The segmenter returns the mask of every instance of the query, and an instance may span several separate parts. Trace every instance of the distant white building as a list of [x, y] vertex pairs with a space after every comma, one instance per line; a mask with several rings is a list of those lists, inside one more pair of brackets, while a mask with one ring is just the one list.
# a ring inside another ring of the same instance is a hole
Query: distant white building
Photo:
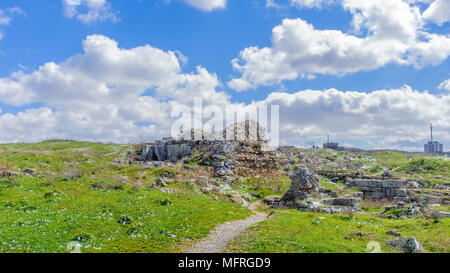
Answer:
[[433, 140], [433, 128], [432, 123], [430, 128], [431, 130], [431, 141], [430, 141], [424, 145], [424, 152], [427, 153], [443, 153], [444, 151], [443, 144]]
[[424, 145], [424, 151], [427, 153], [442, 153], [444, 152], [443, 148], [443, 144], [440, 143], [436, 141], [431, 142], [430, 140], [428, 143]]

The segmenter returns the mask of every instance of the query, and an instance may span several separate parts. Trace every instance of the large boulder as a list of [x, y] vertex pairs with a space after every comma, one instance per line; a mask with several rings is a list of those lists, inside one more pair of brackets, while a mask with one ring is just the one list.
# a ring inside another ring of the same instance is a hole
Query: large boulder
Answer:
[[302, 166], [295, 166], [291, 178], [291, 186], [281, 200], [282, 204], [289, 206], [295, 204], [299, 200], [303, 200], [309, 197], [313, 197], [319, 195], [319, 176], [314, 173], [308, 169]]
[[443, 211], [439, 211], [437, 214], [437, 218], [439, 219], [444, 218], [450, 218], [450, 212]]
[[386, 170], [384, 170], [382, 176], [384, 178], [385, 178], [389, 179], [393, 177], [393, 175], [390, 171]]
[[148, 161], [152, 160], [155, 155], [155, 146], [153, 145], [143, 145], [142, 148], [142, 158], [144, 161]]
[[191, 146], [189, 145], [190, 144], [184, 143], [180, 145], [179, 150], [180, 157], [186, 157], [190, 155], [191, 153]]
[[173, 162], [177, 162], [180, 156], [179, 153], [179, 147], [178, 145], [170, 144], [172, 145], [167, 145], [167, 157], [169, 161]]
[[155, 148], [155, 154], [158, 161], [166, 161], [168, 159], [167, 154], [167, 147], [165, 143], [159, 143]]
[[386, 244], [393, 247], [397, 248], [401, 250], [405, 253], [422, 253], [423, 249], [419, 242], [413, 237], [406, 237], [408, 238], [403, 238], [399, 239], [391, 240], [386, 241]]

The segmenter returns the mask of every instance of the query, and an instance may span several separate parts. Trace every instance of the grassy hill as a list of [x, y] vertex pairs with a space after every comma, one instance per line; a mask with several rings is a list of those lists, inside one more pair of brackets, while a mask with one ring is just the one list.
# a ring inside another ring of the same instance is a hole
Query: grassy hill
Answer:
[[203, 237], [218, 223], [247, 217], [251, 212], [232, 203], [212, 200], [209, 196], [188, 190], [175, 194], [163, 193], [156, 189], [147, 189], [148, 184], [154, 181], [155, 176], [165, 171], [160, 169], [145, 170], [133, 165], [117, 165], [111, 163], [114, 158], [124, 156], [130, 148], [129, 146], [86, 143], [67, 141], [48, 141], [37, 144], [16, 144], [0, 145], [0, 165], [14, 171], [20, 171], [30, 167], [36, 170], [35, 177], [20, 175], [0, 179], [0, 252], [68, 252], [68, 243], [75, 241], [81, 243], [83, 252], [176, 252], [186, 241]]
[[[144, 164], [127, 164], [127, 156], [134, 148], [129, 145], [104, 144], [57, 140], [33, 144], [0, 144], [0, 195], [0, 252], [69, 252], [74, 241], [81, 245], [81, 252], [177, 252], [186, 246], [206, 236], [217, 224], [236, 219], [243, 219], [252, 214], [245, 207], [232, 203], [226, 194], [202, 192], [201, 186], [191, 182], [198, 177], [199, 173], [182, 171], [181, 164], [161, 167], [150, 167]], [[395, 229], [407, 236], [415, 236], [428, 252], [450, 252], [450, 221], [446, 219], [435, 221], [431, 219], [413, 219], [395, 220], [381, 219], [371, 215], [324, 215], [293, 210], [284, 211], [262, 208], [266, 212], [280, 215], [256, 226], [232, 244], [229, 249], [236, 252], [365, 252], [368, 241], [377, 240], [381, 242], [387, 239], [386, 231]], [[450, 160], [390, 152], [359, 154], [326, 150], [305, 151], [313, 156], [341, 158], [347, 157], [350, 164], [359, 161], [366, 165], [364, 170], [370, 173], [378, 173], [386, 169], [401, 177], [421, 177], [435, 183], [445, 181], [441, 179], [434, 179], [435, 175], [450, 176]], [[284, 194], [290, 183], [286, 176], [281, 175], [272, 179], [265, 177], [243, 177], [239, 183], [231, 185], [230, 191], [253, 196], [251, 202], [266, 196]], [[150, 187], [158, 177], [177, 177], [176, 182], [167, 186], [166, 192]], [[334, 190], [344, 186], [322, 179], [322, 186]], [[200, 168], [193, 160], [185, 166]], [[378, 210], [369, 206], [364, 210], [369, 212]], [[383, 251], [396, 251], [383, 245]]]

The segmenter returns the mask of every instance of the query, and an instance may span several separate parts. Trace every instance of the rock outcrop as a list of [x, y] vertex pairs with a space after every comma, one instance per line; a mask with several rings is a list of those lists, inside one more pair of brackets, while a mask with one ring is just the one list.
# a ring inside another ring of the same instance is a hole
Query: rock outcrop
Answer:
[[394, 240], [390, 240], [386, 241], [386, 244], [393, 247], [397, 248], [401, 250], [405, 253], [422, 253], [423, 249], [419, 242], [413, 237], [406, 237], [408, 238], [403, 238]]
[[223, 130], [222, 133], [225, 137], [233, 133], [234, 140], [220, 139], [212, 139], [203, 132], [196, 130], [192, 130], [190, 135], [183, 134], [176, 138], [166, 138], [155, 143], [143, 144], [137, 153], [143, 161], [157, 161], [155, 162], [168, 161], [174, 163], [182, 159], [188, 159], [195, 156], [198, 164], [213, 168], [215, 177], [226, 177], [264, 175], [273, 172], [278, 171], [278, 164], [274, 152], [267, 148], [267, 141], [263, 132], [256, 122], [248, 122], [237, 123]]
[[359, 189], [363, 194], [363, 199], [369, 199], [378, 200], [385, 199], [397, 201], [403, 201], [405, 202], [409, 200], [407, 193], [405, 189], [405, 181], [391, 180], [367, 179], [347, 179], [347, 186], [351, 187], [355, 187]]
[[295, 166], [291, 178], [291, 186], [282, 198], [280, 202], [282, 206], [292, 207], [295, 206], [298, 200], [303, 200], [309, 197], [315, 197], [319, 195], [319, 183], [320, 177], [311, 171], [306, 168], [302, 166]]

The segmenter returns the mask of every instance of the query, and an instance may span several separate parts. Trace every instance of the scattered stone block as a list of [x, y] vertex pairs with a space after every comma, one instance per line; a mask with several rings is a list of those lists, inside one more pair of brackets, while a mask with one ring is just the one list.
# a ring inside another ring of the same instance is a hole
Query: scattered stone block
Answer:
[[397, 237], [401, 237], [401, 233], [397, 231], [393, 230], [389, 230], [391, 231], [387, 231], [386, 234], [392, 236]]
[[405, 253], [423, 253], [423, 249], [419, 242], [413, 237], [406, 237], [408, 238], [403, 238], [399, 239], [391, 240], [386, 241], [386, 244], [393, 247], [397, 248], [401, 250]]
[[319, 195], [319, 176], [315, 174], [311, 171], [304, 167], [300, 166], [295, 166], [294, 169], [293, 174], [291, 177], [291, 186], [283, 197], [281, 203], [289, 207], [294, 205], [298, 199], [301, 200], [305, 199], [311, 196], [313, 197]]

